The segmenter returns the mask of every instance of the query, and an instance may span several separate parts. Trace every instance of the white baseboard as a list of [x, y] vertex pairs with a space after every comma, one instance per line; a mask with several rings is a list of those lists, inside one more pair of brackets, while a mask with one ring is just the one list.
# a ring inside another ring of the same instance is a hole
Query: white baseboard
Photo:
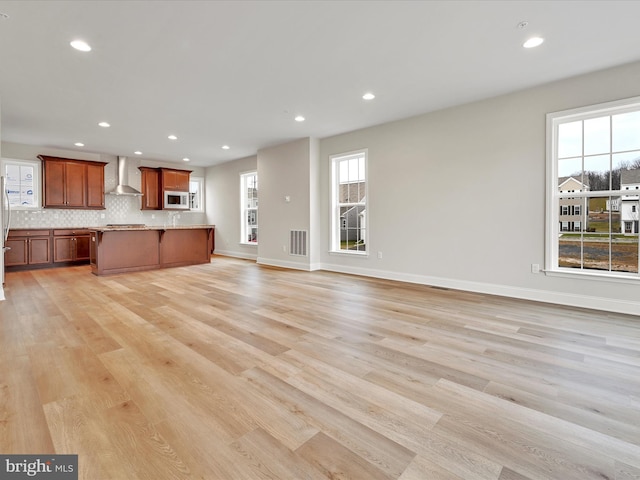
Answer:
[[270, 259], [262, 257], [258, 257], [257, 263], [263, 265], [294, 269], [308, 271], [318, 270], [321, 269], [320, 264], [307, 264], [303, 263], [286, 261], [274, 259]]
[[231, 257], [252, 260], [257, 260], [257, 255], [253, 254], [249, 254], [242, 252], [238, 252], [222, 250], [217, 250], [217, 248], [214, 252], [215, 255], [218, 255]]
[[623, 300], [543, 290], [515, 287], [503, 285], [469, 281], [381, 270], [353, 267], [348, 267], [343, 265], [315, 263], [310, 265], [239, 254], [235, 252], [216, 251], [215, 254], [255, 260], [259, 264], [307, 271], [324, 270], [329, 271], [424, 285], [441, 287], [459, 290], [556, 304], [561, 305], [634, 315], [638, 315], [640, 311], [640, 301]]
[[640, 312], [640, 301], [619, 300], [607, 298], [516, 287], [502, 285], [451, 279], [447, 278], [427, 276], [354, 267], [346, 267], [342, 265], [322, 264], [320, 269], [330, 271], [398, 281], [460, 290], [515, 298], [605, 311], [636, 315]]

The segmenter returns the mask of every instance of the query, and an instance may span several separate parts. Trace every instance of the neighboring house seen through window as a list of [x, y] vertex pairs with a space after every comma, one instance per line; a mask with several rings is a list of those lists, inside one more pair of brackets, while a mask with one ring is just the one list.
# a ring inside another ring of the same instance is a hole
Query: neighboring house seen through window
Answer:
[[332, 180], [332, 204], [331, 208], [332, 222], [331, 228], [332, 234], [331, 251], [355, 254], [367, 254], [367, 176], [366, 172], [367, 158], [367, 150], [331, 156]]
[[257, 245], [258, 241], [258, 181], [257, 172], [248, 172], [241, 175], [241, 243]]
[[547, 173], [548, 177], [546, 264], [547, 271], [558, 272], [605, 275], [610, 277], [639, 278], [638, 209], [640, 180], [640, 97], [551, 114], [547, 115], [548, 153]]

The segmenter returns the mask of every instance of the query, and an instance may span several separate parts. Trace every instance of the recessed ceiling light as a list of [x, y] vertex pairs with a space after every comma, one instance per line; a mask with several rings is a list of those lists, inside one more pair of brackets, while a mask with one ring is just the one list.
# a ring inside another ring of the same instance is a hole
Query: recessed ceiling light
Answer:
[[172, 134], [173, 135], [169, 135], [168, 138], [168, 139], [173, 140], [177, 140], [177, 136], [176, 136]]
[[74, 145], [78, 147], [84, 147], [85, 145], [85, 144], [80, 142], [76, 142]]
[[85, 42], [81, 40], [75, 40], [69, 43], [75, 49], [83, 52], [87, 52], [91, 51], [91, 46]]
[[190, 160], [190, 159], [186, 157], [182, 159], [184, 162], [189, 162]]
[[361, 97], [366, 100], [371, 100], [375, 98], [375, 96], [374, 94], [369, 92], [370, 93], [366, 93]]
[[523, 47], [526, 48], [534, 48], [541, 45], [544, 41], [545, 40], [541, 37], [533, 37], [524, 42]]
[[142, 152], [140, 151], [135, 151], [134, 154], [137, 155], [142, 155]]
[[231, 148], [227, 145], [223, 145], [221, 148], [225, 150], [227, 150]]
[[104, 122], [99, 122], [98, 125], [102, 127], [107, 128], [111, 126], [108, 122], [106, 122], [102, 121]]
[[295, 121], [300, 122], [301, 122], [305, 121], [305, 117], [304, 117], [300, 115], [299, 115], [295, 117]]

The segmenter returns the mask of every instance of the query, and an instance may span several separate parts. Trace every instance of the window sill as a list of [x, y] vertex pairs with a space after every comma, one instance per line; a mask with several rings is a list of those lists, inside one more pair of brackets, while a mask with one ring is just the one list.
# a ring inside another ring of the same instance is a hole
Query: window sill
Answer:
[[369, 252], [348, 251], [329, 251], [330, 256], [331, 255], [348, 256], [361, 257], [365, 258], [369, 256]]
[[239, 244], [243, 246], [252, 246], [257, 247], [258, 245], [258, 243], [240, 242]]
[[554, 277], [587, 280], [594, 281], [602, 281], [637, 285], [640, 281], [640, 277], [636, 274], [620, 275], [622, 274], [613, 274], [602, 272], [570, 271], [571, 270], [545, 270], [544, 272], [545, 276]]

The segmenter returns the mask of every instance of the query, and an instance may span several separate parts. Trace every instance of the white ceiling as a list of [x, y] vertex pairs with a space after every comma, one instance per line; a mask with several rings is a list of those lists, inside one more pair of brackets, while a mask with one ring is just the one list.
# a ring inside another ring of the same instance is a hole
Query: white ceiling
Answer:
[[[0, 88], [2, 141], [106, 154], [131, 156], [140, 149], [143, 158], [181, 162], [183, 157], [190, 157], [192, 166], [206, 166], [255, 154], [258, 149], [309, 136], [320, 138], [468, 102], [615, 65], [640, 60], [640, 1], [223, 1], [20, 1], [0, 1], [0, 12], [10, 17], [0, 20]], [[536, 34], [546, 37], [545, 43], [536, 49], [522, 49], [523, 40]], [[88, 54], [73, 50], [68, 43], [80, 37], [94, 47]], [[367, 90], [376, 94], [376, 100], [364, 101], [361, 97]], [[107, 120], [112, 126], [106, 130], [96, 125]], [[299, 113], [307, 118], [301, 123], [292, 120]], [[177, 142], [166, 139], [169, 133], [179, 136]], [[525, 29], [516, 27], [521, 20], [529, 23]], [[84, 142], [85, 148], [73, 147], [75, 142]]]

